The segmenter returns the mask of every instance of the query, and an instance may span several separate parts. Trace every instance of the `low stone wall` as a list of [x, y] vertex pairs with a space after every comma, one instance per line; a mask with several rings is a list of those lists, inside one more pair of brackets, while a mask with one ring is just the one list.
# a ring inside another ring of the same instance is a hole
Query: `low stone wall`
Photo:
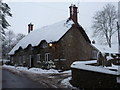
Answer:
[[118, 86], [116, 77], [118, 76], [116, 75], [115, 75], [103, 73], [91, 71], [80, 69], [75, 68], [71, 68], [72, 72], [72, 78], [71, 82], [74, 86], [82, 88], [120, 88], [120, 86]]

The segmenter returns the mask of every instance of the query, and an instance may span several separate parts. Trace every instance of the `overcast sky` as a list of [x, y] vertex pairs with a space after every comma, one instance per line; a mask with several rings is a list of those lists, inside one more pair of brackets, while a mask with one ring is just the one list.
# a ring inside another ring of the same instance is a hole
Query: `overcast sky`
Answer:
[[118, 3], [113, 1], [113, 2], [81, 2], [83, 0], [74, 0], [77, 2], [67, 2], [66, 0], [62, 2], [53, 2], [55, 1], [51, 2], [47, 2], [48, 0], [45, 2], [36, 2], [33, 0], [32, 1], [28, 0], [27, 2], [15, 2], [15, 0], [4, 0], [4, 2], [7, 2], [11, 9], [11, 13], [13, 14], [13, 17], [10, 18], [10, 17], [7, 18], [9, 22], [11, 25], [12, 26], [8, 28], [11, 30], [13, 30], [16, 34], [18, 33], [22, 33], [27, 34], [28, 30], [27, 31], [27, 26], [30, 22], [34, 24], [34, 29], [37, 29], [42, 27], [48, 25], [55, 23], [59, 21], [67, 19], [69, 16], [69, 7], [71, 4], [75, 4], [77, 5], [79, 10], [78, 17], [79, 22], [88, 33], [90, 33], [92, 29], [91, 30], [92, 20], [93, 15], [94, 17], [95, 12], [102, 9], [105, 4], [110, 3], [116, 6], [116, 10], [117, 8]]

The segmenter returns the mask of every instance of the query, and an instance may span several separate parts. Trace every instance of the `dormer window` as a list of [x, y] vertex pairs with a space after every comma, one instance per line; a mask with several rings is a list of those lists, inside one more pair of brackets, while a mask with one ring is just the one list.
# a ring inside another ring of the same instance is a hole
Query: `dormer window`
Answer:
[[43, 48], [47, 48], [48, 46], [48, 44], [45, 40], [41, 42], [41, 47]]
[[46, 42], [45, 41], [42, 45], [43, 48], [47, 48], [47, 46], [48, 46]]

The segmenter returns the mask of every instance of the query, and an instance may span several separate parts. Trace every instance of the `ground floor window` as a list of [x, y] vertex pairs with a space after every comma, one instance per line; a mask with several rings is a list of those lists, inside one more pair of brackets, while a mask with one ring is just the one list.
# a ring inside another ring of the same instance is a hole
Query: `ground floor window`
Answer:
[[41, 61], [41, 54], [37, 54], [37, 63], [40, 63]]
[[49, 61], [50, 59], [50, 53], [45, 53], [45, 61]]
[[97, 52], [98, 51], [94, 50], [92, 52], [92, 59], [97, 59]]
[[11, 59], [11, 63], [13, 63], [14, 58], [12, 56]]
[[23, 56], [23, 63], [26, 63], [25, 58], [25, 56]]

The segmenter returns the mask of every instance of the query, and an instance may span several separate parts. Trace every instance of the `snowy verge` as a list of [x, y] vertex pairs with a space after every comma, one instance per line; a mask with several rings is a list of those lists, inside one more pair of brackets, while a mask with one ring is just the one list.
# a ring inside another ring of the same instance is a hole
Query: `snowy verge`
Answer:
[[8, 65], [3, 65], [3, 67], [17, 69], [17, 70], [28, 71], [34, 73], [39, 73], [40, 74], [45, 73], [43, 74], [47, 73], [45, 74], [50, 73], [60, 73], [58, 71], [53, 69], [47, 70], [46, 70], [39, 68], [32, 68], [28, 69], [27, 67], [19, 67], [21, 66], [17, 67]]
[[71, 80], [71, 77], [69, 77], [64, 79], [61, 81], [61, 85], [62, 84], [66, 87], [64, 88], [69, 88], [77, 90], [77, 88], [72, 86], [69, 81]]
[[3, 67], [10, 68], [18, 70], [32, 72], [32, 73], [45, 74], [58, 74], [62, 73], [71, 74], [71, 70], [66, 71], [62, 72], [58, 72], [60, 71], [53, 69], [45, 70], [47, 69], [36, 68], [32, 68], [28, 69], [27, 67], [21, 67], [23, 66], [19, 67], [21, 66], [15, 67], [16, 66], [6, 65], [4, 63]]

